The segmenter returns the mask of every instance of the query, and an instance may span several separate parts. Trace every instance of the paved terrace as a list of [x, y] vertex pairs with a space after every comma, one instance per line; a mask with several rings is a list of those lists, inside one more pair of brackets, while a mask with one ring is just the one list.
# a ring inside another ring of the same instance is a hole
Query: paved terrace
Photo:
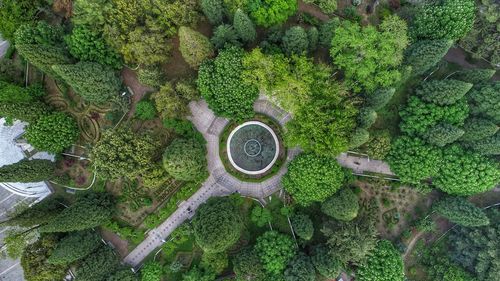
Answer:
[[[261, 200], [281, 189], [281, 178], [287, 171], [286, 164], [300, 153], [300, 149], [296, 148], [289, 149], [286, 162], [276, 175], [260, 183], [242, 182], [226, 172], [219, 156], [219, 136], [229, 122], [227, 119], [215, 116], [205, 101], [201, 100], [189, 104], [192, 115], [190, 118], [199, 132], [201, 132], [207, 142], [207, 155], [209, 176], [198, 191], [189, 199], [180, 203], [176, 211], [158, 227], [148, 232], [147, 238], [130, 253], [123, 261], [136, 268], [151, 253], [160, 247], [174, 230], [185, 221], [192, 218], [197, 208], [211, 197], [228, 195], [237, 192], [242, 195]], [[341, 165], [350, 168], [359, 173], [367, 171], [393, 175], [386, 163], [342, 154], [337, 159]], [[254, 111], [274, 118], [282, 126], [291, 119], [291, 115], [271, 103], [262, 95], [254, 104]]]

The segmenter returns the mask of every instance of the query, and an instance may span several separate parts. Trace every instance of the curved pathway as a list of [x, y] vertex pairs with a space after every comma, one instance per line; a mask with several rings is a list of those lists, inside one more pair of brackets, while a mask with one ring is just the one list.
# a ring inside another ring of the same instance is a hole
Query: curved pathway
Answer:
[[[176, 211], [158, 227], [149, 231], [146, 239], [124, 258], [124, 262], [136, 268], [147, 256], [160, 247], [174, 230], [185, 221], [192, 218], [196, 209], [211, 197], [229, 195], [235, 193], [261, 200], [281, 189], [281, 178], [287, 171], [286, 164], [302, 151], [298, 148], [288, 149], [287, 159], [276, 175], [262, 182], [257, 183], [251, 182], [243, 182], [226, 172], [219, 156], [219, 136], [229, 122], [228, 119], [217, 117], [209, 108], [205, 101], [201, 100], [189, 103], [192, 115], [190, 119], [198, 130], [204, 137], [207, 142], [207, 150], [208, 170], [210, 175], [197, 192], [187, 200], [180, 203]], [[392, 174], [384, 162], [345, 155], [341, 155], [337, 158], [341, 165], [352, 169], [356, 172], [370, 171], [380, 173]], [[262, 95], [254, 104], [254, 111], [271, 117], [283, 126], [291, 119], [290, 114], [272, 104]]]

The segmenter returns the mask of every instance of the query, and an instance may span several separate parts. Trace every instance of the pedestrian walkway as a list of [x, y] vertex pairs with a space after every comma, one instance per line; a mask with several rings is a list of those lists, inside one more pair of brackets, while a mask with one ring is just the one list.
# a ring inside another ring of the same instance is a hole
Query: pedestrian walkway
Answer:
[[[281, 189], [281, 177], [287, 172], [287, 164], [302, 151], [298, 148], [288, 148], [287, 158], [280, 170], [272, 177], [262, 182], [244, 182], [229, 174], [225, 169], [219, 155], [219, 137], [230, 120], [216, 116], [209, 108], [207, 103], [203, 100], [190, 102], [189, 106], [192, 114], [190, 119], [207, 142], [207, 154], [208, 170], [210, 175], [197, 192], [189, 199], [180, 203], [176, 211], [158, 227], [148, 232], [147, 238], [130, 253], [123, 261], [136, 268], [151, 253], [160, 247], [174, 230], [185, 221], [192, 218], [197, 208], [211, 197], [224, 196], [235, 193], [261, 200]], [[357, 172], [373, 172], [393, 175], [387, 164], [381, 161], [367, 159], [343, 154], [337, 158], [341, 166], [350, 168]], [[283, 126], [291, 119], [290, 114], [275, 106], [262, 95], [254, 104], [254, 111], [268, 116], [274, 119]]]

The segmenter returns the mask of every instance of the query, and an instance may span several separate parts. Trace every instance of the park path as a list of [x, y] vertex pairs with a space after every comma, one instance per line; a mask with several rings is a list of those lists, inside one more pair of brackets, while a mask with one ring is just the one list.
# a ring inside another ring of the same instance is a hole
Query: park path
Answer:
[[[242, 182], [226, 172], [219, 156], [219, 136], [230, 121], [225, 118], [217, 117], [209, 108], [204, 100], [190, 102], [189, 106], [192, 114], [190, 119], [198, 130], [204, 137], [207, 142], [207, 154], [208, 170], [210, 175], [197, 192], [187, 200], [180, 202], [176, 211], [158, 227], [149, 231], [145, 240], [124, 258], [124, 262], [136, 268], [140, 265], [143, 260], [166, 242], [168, 236], [180, 225], [193, 217], [196, 209], [211, 197], [224, 196], [235, 193], [254, 198], [260, 201], [281, 189], [281, 178], [287, 171], [286, 164], [302, 151], [298, 148], [289, 149], [285, 163], [274, 176], [260, 183], [248, 182]], [[366, 171], [393, 175], [386, 163], [353, 156], [347, 154], [339, 156], [338, 160], [341, 165], [352, 169], [358, 174]], [[254, 111], [272, 117], [282, 126], [291, 119], [290, 114], [275, 106], [262, 95], [254, 104]]]

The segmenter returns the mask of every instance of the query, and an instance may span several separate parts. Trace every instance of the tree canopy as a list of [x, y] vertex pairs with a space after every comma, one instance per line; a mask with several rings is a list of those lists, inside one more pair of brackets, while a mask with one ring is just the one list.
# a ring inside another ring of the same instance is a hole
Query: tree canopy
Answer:
[[440, 215], [443, 216], [452, 222], [462, 226], [469, 227], [474, 227], [487, 225], [490, 223], [489, 219], [486, 215], [481, 208], [479, 208], [473, 204], [462, 197], [453, 197], [449, 196], [439, 201], [433, 205], [433, 209]]
[[3, 165], [0, 169], [0, 182], [37, 182], [44, 181], [48, 180], [54, 176], [55, 167], [55, 163], [49, 160], [35, 159], [31, 160], [23, 159], [18, 162], [8, 165]]
[[53, 252], [57, 244], [58, 239], [56, 235], [47, 235], [41, 237], [39, 240], [32, 244], [28, 245], [22, 255], [20, 263], [23, 269], [24, 277], [29, 281], [45, 281], [62, 280], [67, 272], [67, 266], [63, 265], [53, 265], [46, 262]]
[[292, 239], [288, 236], [279, 233], [275, 231], [267, 231], [262, 235], [258, 237], [256, 242], [255, 249], [262, 263], [264, 268], [268, 273], [275, 274], [281, 274], [286, 267], [289, 261], [294, 257], [296, 253], [296, 249]]
[[28, 125], [26, 129], [25, 138], [35, 148], [40, 151], [45, 151], [53, 153], [59, 153], [74, 143], [77, 139], [79, 135], [79, 132], [77, 124], [74, 118], [62, 112], [54, 112], [54, 113], [40, 117], [40, 119], [35, 122]]
[[257, 25], [265, 27], [271, 27], [271, 26], [284, 23], [288, 18], [290, 16], [296, 13], [298, 6], [296, 0], [269, 0], [265, 1], [259, 0], [249, 0], [247, 8], [248, 8], [250, 16], [253, 18]]
[[189, 181], [201, 180], [207, 174], [206, 170], [207, 162], [205, 154], [206, 154], [204, 145], [198, 141], [193, 139], [182, 139], [178, 138], [173, 141], [166, 149], [163, 156], [163, 166], [168, 173], [174, 178], [178, 180]]
[[100, 246], [102, 245], [101, 238], [94, 230], [83, 230], [85, 231], [72, 232], [59, 241], [56, 247], [47, 262], [51, 264], [70, 264], [85, 257], [94, 251]]
[[357, 216], [359, 208], [358, 198], [354, 193], [351, 188], [343, 188], [336, 193], [332, 196], [327, 199], [321, 204], [321, 208], [322, 212], [335, 219], [343, 221], [349, 221], [353, 220]]
[[382, 240], [377, 242], [375, 249], [370, 253], [366, 262], [361, 264], [357, 271], [356, 276], [362, 281], [404, 281], [404, 276], [403, 261], [400, 253], [395, 248], [390, 241]]

